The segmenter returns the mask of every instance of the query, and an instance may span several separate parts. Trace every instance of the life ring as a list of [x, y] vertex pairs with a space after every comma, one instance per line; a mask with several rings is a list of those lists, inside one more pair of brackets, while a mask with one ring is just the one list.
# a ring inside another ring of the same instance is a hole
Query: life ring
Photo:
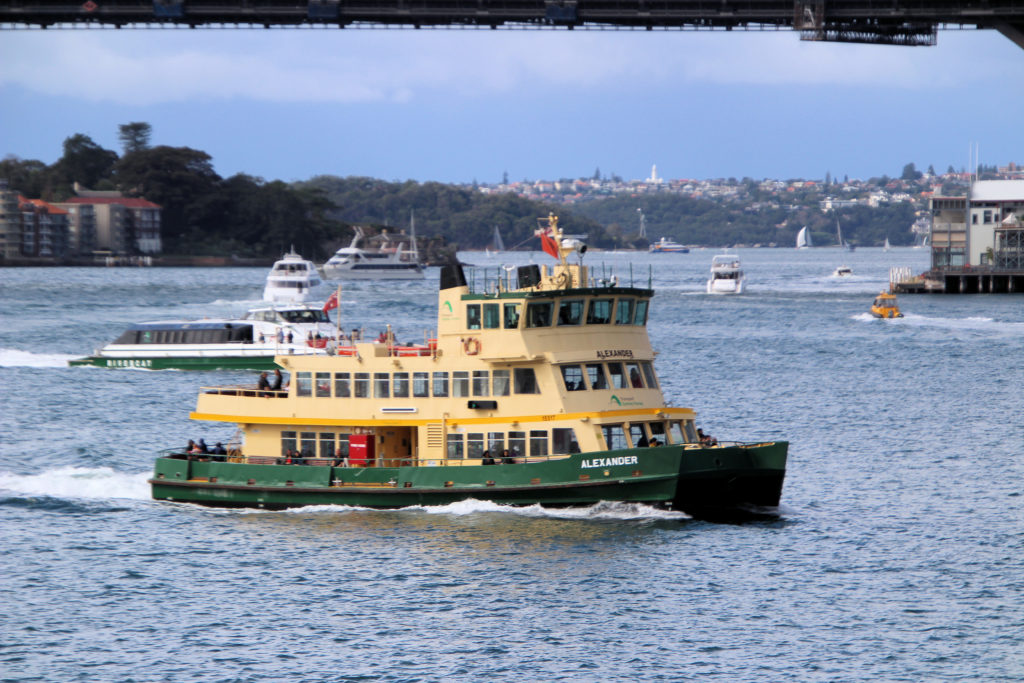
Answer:
[[467, 355], [477, 355], [481, 349], [481, 344], [478, 338], [470, 337], [465, 339], [463, 343], [464, 351]]

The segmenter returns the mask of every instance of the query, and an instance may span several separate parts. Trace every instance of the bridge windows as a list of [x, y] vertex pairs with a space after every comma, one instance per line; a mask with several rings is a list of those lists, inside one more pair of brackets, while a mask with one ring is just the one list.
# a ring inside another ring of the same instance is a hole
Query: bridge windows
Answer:
[[537, 382], [534, 370], [533, 368], [514, 368], [514, 392], [517, 394], [539, 394], [540, 392]]
[[558, 326], [577, 325], [582, 324], [584, 305], [583, 300], [562, 300], [560, 304], [558, 316]]
[[504, 303], [504, 329], [518, 329], [519, 324], [521, 305], [520, 303]]
[[611, 388], [616, 389], [626, 388], [627, 384], [625, 374], [621, 363], [608, 363], [607, 366], [611, 380]]
[[571, 365], [564, 365], [560, 366], [563, 380], [567, 391], [580, 391], [586, 389], [583, 377], [583, 371], [580, 365], [573, 364]]
[[598, 390], [608, 389], [609, 387], [603, 364], [596, 363], [586, 365], [587, 374], [591, 389]]
[[528, 328], [547, 327], [551, 325], [552, 319], [553, 303], [549, 301], [544, 302], [531, 302], [527, 304], [526, 327]]
[[587, 324], [609, 324], [611, 320], [612, 311], [614, 300], [607, 297], [607, 299], [591, 299], [587, 317]]
[[501, 322], [499, 304], [495, 303], [489, 303], [483, 305], [483, 325], [484, 329], [497, 329], [501, 326]]
[[467, 329], [474, 330], [481, 328], [481, 306], [478, 304], [469, 304], [466, 309], [467, 313]]
[[634, 300], [631, 298], [622, 298], [617, 302], [615, 322], [619, 325], [628, 325], [633, 324], [633, 310]]

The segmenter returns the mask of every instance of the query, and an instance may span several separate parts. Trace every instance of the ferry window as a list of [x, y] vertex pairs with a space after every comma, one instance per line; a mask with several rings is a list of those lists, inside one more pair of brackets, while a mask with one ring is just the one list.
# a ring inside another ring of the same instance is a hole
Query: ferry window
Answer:
[[429, 372], [413, 372], [412, 391], [414, 397], [429, 397]]
[[699, 439], [698, 439], [694, 424], [692, 420], [686, 420], [683, 424], [687, 438], [687, 442], [692, 443], [698, 443]]
[[369, 373], [355, 373], [354, 380], [354, 396], [358, 398], [365, 398], [369, 397], [369, 390], [370, 378]]
[[389, 398], [389, 373], [374, 373], [374, 398]]
[[676, 444], [685, 443], [686, 441], [684, 438], [680, 421], [672, 421], [670, 424], [670, 434], [672, 443]]
[[467, 329], [480, 329], [481, 325], [481, 308], [479, 304], [471, 304], [467, 306]]
[[573, 428], [554, 428], [552, 431], [552, 453], [557, 454], [568, 454], [579, 453], [580, 449]]
[[586, 369], [590, 386], [592, 390], [602, 390], [608, 388], [607, 378], [602, 364], [598, 363], [596, 364], [587, 364]]
[[514, 393], [519, 394], [540, 394], [533, 368], [514, 368]]
[[560, 304], [558, 318], [558, 326], [575, 325], [579, 325], [582, 321], [584, 301], [580, 300], [563, 300]]
[[472, 395], [475, 397], [485, 397], [489, 395], [489, 371], [484, 370], [482, 371], [473, 371], [472, 376]]
[[466, 458], [481, 458], [484, 448], [484, 433], [470, 433], [467, 435], [466, 448]]
[[347, 459], [349, 456], [349, 434], [338, 434], [338, 445], [336, 453], [337, 457]]
[[643, 388], [644, 386], [641, 376], [638, 363], [627, 363], [626, 366], [629, 377], [630, 386], [633, 388]]
[[602, 430], [607, 450], [616, 450], [623, 449], [628, 447], [623, 426], [620, 424], [613, 424], [611, 425], [603, 425]]
[[560, 367], [564, 383], [567, 391], [578, 391], [586, 389], [583, 379], [583, 373], [580, 365], [562, 365]]
[[532, 302], [527, 305], [526, 328], [546, 327], [551, 325], [553, 304], [552, 302]]
[[462, 459], [464, 456], [464, 449], [463, 436], [460, 434], [449, 434], [447, 438], [447, 459]]
[[611, 378], [611, 386], [616, 389], [627, 388], [627, 384], [622, 366], [622, 363], [608, 363], [608, 368]]
[[642, 361], [640, 365], [642, 369], [645, 381], [648, 388], [658, 388], [658, 385], [652, 364], [648, 361]]
[[499, 304], [494, 303], [483, 304], [483, 327], [486, 329], [498, 329], [501, 324]]
[[510, 431], [508, 434], [508, 447], [511, 457], [516, 457], [522, 454], [526, 453], [526, 431]]
[[350, 378], [350, 373], [335, 373], [334, 378], [334, 393], [335, 397], [350, 397], [351, 393]]
[[545, 430], [530, 430], [530, 455], [535, 457], [548, 455], [548, 432]]
[[393, 396], [397, 398], [405, 398], [409, 396], [409, 373], [405, 372], [393, 373]]
[[646, 324], [646, 320], [649, 303], [649, 301], [644, 299], [638, 299], [635, 305], [634, 325], [643, 326]]
[[493, 375], [492, 394], [495, 396], [508, 396], [510, 393], [510, 370], [494, 370]]
[[316, 380], [315, 389], [315, 393], [316, 397], [331, 397], [331, 373], [327, 372], [317, 372], [315, 376]]
[[297, 448], [297, 432], [291, 431], [281, 431], [281, 454], [283, 455], [290, 451], [295, 452]]
[[447, 397], [449, 394], [449, 380], [447, 372], [433, 372], [433, 397]]
[[658, 440], [661, 445], [666, 445], [668, 442], [665, 433], [665, 424], [662, 422], [652, 422], [648, 424], [651, 437]]
[[301, 397], [304, 396], [312, 396], [312, 376], [310, 372], [296, 372], [296, 395]]
[[629, 434], [631, 442], [634, 448], [641, 448], [646, 447], [649, 445], [647, 437], [642, 425], [639, 423], [631, 423], [629, 426]]
[[315, 456], [316, 450], [316, 432], [300, 432], [300, 448], [302, 457], [307, 458]]
[[616, 324], [623, 325], [628, 325], [633, 323], [633, 308], [634, 300], [630, 298], [619, 299], [616, 311]]
[[319, 450], [318, 457], [323, 458], [334, 458], [335, 452], [335, 433], [319, 433]]
[[504, 329], [517, 329], [519, 325], [520, 311], [521, 304], [517, 303], [504, 303]]
[[457, 397], [465, 397], [469, 396], [469, 373], [465, 371], [457, 371], [452, 373], [452, 396]]
[[503, 432], [492, 432], [487, 434], [487, 448], [490, 450], [493, 457], [498, 457], [504, 449], [504, 438], [505, 436]]
[[611, 322], [611, 316], [613, 299], [593, 299], [590, 303], [587, 319], [587, 324], [607, 324]]

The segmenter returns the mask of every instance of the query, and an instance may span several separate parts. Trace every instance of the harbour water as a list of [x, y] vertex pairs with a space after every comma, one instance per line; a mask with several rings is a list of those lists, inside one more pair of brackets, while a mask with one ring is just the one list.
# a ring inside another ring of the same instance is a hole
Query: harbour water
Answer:
[[[130, 322], [240, 313], [261, 296], [265, 269], [0, 269], [0, 539], [0, 678], [4, 681], [671, 681], [697, 679], [732, 681], [1004, 681], [1024, 679], [1024, 365], [1024, 300], [1019, 296], [902, 296], [903, 319], [879, 322], [867, 314], [872, 297], [886, 286], [890, 266], [928, 267], [924, 250], [740, 249], [749, 292], [737, 297], [703, 293], [713, 250], [665, 255], [588, 253], [588, 264], [657, 290], [648, 324], [668, 402], [696, 408], [702, 428], [722, 440], [789, 439], [790, 461], [779, 519], [739, 525], [712, 524], [642, 507], [611, 504], [576, 510], [511, 509], [480, 502], [393, 511], [329, 508], [277, 512], [216, 510], [150, 501], [146, 481], [156, 451], [203, 436], [210, 443], [231, 437], [232, 428], [188, 420], [200, 386], [255, 381], [254, 373], [112, 370], [65, 365], [112, 339]], [[400, 341], [418, 341], [436, 323], [436, 268], [423, 283], [352, 283], [342, 293], [343, 326], [375, 334], [391, 322]], [[528, 262], [530, 254], [463, 254], [464, 260], [492, 268]], [[831, 277], [837, 265], [850, 265], [853, 277]]]

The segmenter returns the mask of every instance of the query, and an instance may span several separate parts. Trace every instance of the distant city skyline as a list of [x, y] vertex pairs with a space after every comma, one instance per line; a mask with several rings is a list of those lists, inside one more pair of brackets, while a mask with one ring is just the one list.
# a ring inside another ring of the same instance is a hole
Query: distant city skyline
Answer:
[[597, 170], [629, 180], [647, 178], [656, 163], [660, 178], [862, 178], [899, 175], [907, 162], [924, 169], [967, 168], [970, 145], [978, 145], [980, 164], [999, 165], [1024, 159], [1024, 51], [994, 31], [940, 31], [938, 46], [917, 48], [802, 42], [794, 32], [733, 32], [186, 30], [126, 30], [6, 31], [0, 49], [0, 155], [55, 162], [64, 139], [79, 132], [120, 153], [117, 125], [141, 120], [153, 125], [153, 145], [187, 146], [208, 152], [219, 175], [247, 174], [271, 180], [299, 181], [321, 174], [454, 183], [498, 183], [506, 172], [510, 180], [589, 177]]

